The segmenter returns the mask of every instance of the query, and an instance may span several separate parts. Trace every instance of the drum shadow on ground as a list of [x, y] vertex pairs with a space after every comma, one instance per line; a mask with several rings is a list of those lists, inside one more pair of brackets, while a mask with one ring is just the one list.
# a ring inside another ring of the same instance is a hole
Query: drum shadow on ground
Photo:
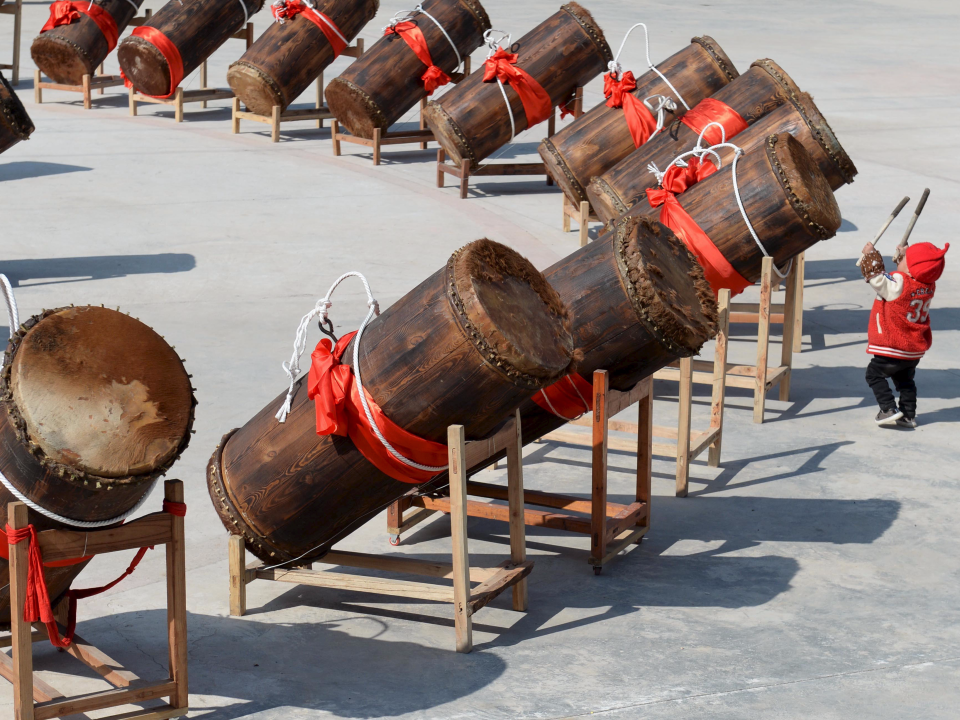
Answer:
[[123, 277], [130, 275], [179, 273], [193, 270], [196, 266], [196, 258], [190, 253], [159, 253], [147, 255], [115, 255], [15, 260], [0, 260], [0, 272], [6, 275], [14, 287], [21, 287], [26, 280], [29, 286], [78, 282]]
[[[506, 662], [490, 653], [456, 654], [453, 649], [453, 632], [451, 628], [449, 650], [428, 647], [396, 638], [379, 639], [388, 629], [388, 622], [351, 612], [334, 620], [303, 620], [303, 615], [316, 615], [308, 607], [294, 620], [285, 612], [266, 623], [251, 617], [238, 618], [188, 613], [189, 685], [191, 696], [206, 695], [226, 707], [215, 707], [201, 716], [208, 720], [228, 720], [278, 709], [278, 717], [290, 717], [298, 710], [325, 711], [340, 717], [371, 718], [422, 711], [462, 698], [490, 684], [505, 672]], [[148, 681], [164, 678], [167, 669], [166, 610], [149, 610], [111, 615], [79, 623], [78, 632], [108, 655]], [[37, 642], [35, 648], [37, 669], [73, 674], [85, 669], [76, 660]], [[89, 690], [107, 689], [106, 683], [98, 681]], [[95, 681], [98, 676], [89, 671], [88, 676]], [[195, 712], [208, 709], [194, 705]]]
[[59, 163], [35, 161], [17, 161], [0, 164], [0, 182], [33, 178], [77, 172], [89, 171], [93, 168]]

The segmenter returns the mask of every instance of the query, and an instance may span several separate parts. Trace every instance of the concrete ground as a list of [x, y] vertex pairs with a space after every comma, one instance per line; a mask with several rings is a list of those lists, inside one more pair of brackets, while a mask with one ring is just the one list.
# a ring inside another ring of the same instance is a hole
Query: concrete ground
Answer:
[[[514, 613], [505, 595], [475, 617], [476, 648], [469, 656], [454, 653], [451, 607], [257, 581], [249, 587], [249, 615], [228, 618], [226, 536], [207, 497], [203, 468], [222, 433], [245, 422], [286, 385], [282, 369], [299, 319], [344, 270], [364, 271], [384, 307], [443, 264], [454, 248], [483, 235], [510, 244], [543, 268], [576, 248], [576, 235], [560, 232], [560, 194], [535, 179], [491, 180], [475, 184], [468, 201], [434, 187], [433, 151], [392, 150], [378, 169], [359, 147], [333, 159], [327, 130], [285, 126], [281, 144], [272, 145], [265, 127], [246, 123], [231, 136], [227, 104], [193, 110], [179, 126], [166, 108], [144, 107], [139, 118], [128, 118], [125, 96], [116, 90], [85, 112], [74, 97], [49, 91], [43, 106], [33, 104], [29, 43], [46, 15], [46, 3], [25, 2], [25, 72], [18, 90], [37, 127], [33, 138], [0, 156], [0, 270], [14, 281], [23, 316], [63, 304], [102, 303], [129, 311], [162, 332], [185, 357], [200, 400], [194, 440], [172, 473], [187, 484], [191, 716], [209, 718], [553, 718], [595, 715], [611, 718], [846, 718], [956, 718], [960, 697], [957, 423], [960, 419], [960, 256], [952, 252], [931, 313], [936, 342], [919, 367], [920, 427], [912, 432], [877, 429], [863, 374], [870, 293], [853, 264], [859, 250], [902, 195], [933, 191], [913, 239], [948, 242], [960, 220], [956, 127], [960, 124], [956, 3], [939, 0], [905, 4], [886, 0], [690, 3], [595, 0], [589, 4], [614, 45], [636, 20], [650, 23], [654, 61], [676, 52], [693, 34], [712, 34], [742, 71], [756, 58], [774, 57], [817, 101], [861, 171], [855, 183], [837, 193], [845, 220], [839, 235], [808, 252], [803, 351], [796, 359], [790, 403], [770, 399], [765, 424], [753, 425], [751, 396], [729, 391], [721, 468], [694, 463], [690, 498], [674, 498], [672, 461], [655, 460], [653, 527], [647, 539], [595, 578], [586, 562], [586, 537], [530, 530], [530, 611]], [[80, 603], [80, 633], [145, 678], [165, 672], [162, 553], [153, 552], [134, 575], [105, 596]], [[526, 486], [588, 494], [589, 454], [574, 447], [540, 445], [527, 449]], [[448, 521], [437, 519], [390, 548], [381, 516], [343, 543], [349, 549], [440, 559], [449, 552]], [[558, 7], [556, 2], [483, 0], [495, 23], [518, 37]], [[77, 663], [38, 644], [40, 675], [67, 693], [104, 689], [98, 678], [73, 676]], [[504, 526], [492, 521], [471, 520], [470, 542], [476, 564], [496, 564], [509, 549]], [[337, 294], [332, 317], [341, 329], [355, 328], [366, 308], [357, 284], [347, 284]], [[97, 558], [77, 583], [88, 588], [116, 576], [129, 559]], [[611, 455], [611, 493], [624, 499], [631, 489], [631, 456]], [[659, 384], [655, 412], [661, 424], [676, 422], [675, 387]], [[220, 81], [242, 48], [232, 40], [213, 57], [210, 77]], [[543, 129], [521, 135], [500, 157], [533, 156]], [[386, 0], [363, 35], [369, 43], [403, 2]], [[733, 359], [751, 359], [750, 327], [736, 327]], [[623, 56], [626, 68], [642, 69], [642, 42], [635, 34]], [[0, 58], [9, 55], [11, 17], [0, 16]], [[11, 686], [0, 682], [0, 714], [12, 716]], [[906, 224], [901, 217], [881, 247], [889, 253]], [[696, 396], [695, 421], [706, 424], [708, 396]], [[588, 106], [601, 101], [599, 78], [588, 87]], [[253, 19], [260, 31], [270, 19], [264, 11]], [[156, 492], [143, 511], [160, 507]]]

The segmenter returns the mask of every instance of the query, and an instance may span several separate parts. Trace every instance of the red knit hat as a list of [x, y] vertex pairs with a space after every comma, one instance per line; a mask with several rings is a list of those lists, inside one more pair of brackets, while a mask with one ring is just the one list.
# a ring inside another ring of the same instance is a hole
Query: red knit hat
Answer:
[[948, 242], [942, 250], [928, 242], [922, 242], [908, 247], [905, 254], [908, 269], [913, 278], [928, 285], [936, 282], [942, 274], [945, 265], [944, 256], [949, 248]]

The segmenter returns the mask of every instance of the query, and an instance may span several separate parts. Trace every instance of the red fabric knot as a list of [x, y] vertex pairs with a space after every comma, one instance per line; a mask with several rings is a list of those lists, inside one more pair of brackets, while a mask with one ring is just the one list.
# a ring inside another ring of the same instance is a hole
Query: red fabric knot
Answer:
[[421, 77], [427, 95], [432, 95], [436, 89], [451, 82], [451, 78], [439, 67], [434, 63], [424, 35], [417, 24], [411, 21], [403, 21], [387, 27], [384, 32], [384, 36], [395, 35], [400, 37], [417, 56], [418, 58], [427, 68]]
[[604, 94], [607, 99], [606, 105], [611, 108], [619, 108], [623, 107], [624, 96], [636, 89], [637, 86], [634, 75], [631, 71], [627, 71], [618, 79], [614, 73], [609, 72], [604, 75]]
[[271, 5], [271, 12], [274, 18], [279, 22], [292, 19], [296, 16], [301, 14], [319, 28], [330, 43], [336, 59], [346, 48], [348, 43], [336, 25], [326, 14], [309, 6], [301, 0], [287, 0], [279, 5]]
[[[334, 348], [329, 338], [321, 340], [311, 355], [312, 362], [308, 377], [308, 398], [315, 401], [317, 435], [337, 435], [349, 437], [360, 453], [382, 472], [400, 482], [421, 483], [433, 478], [437, 474], [410, 467], [393, 457], [378, 438], [363, 408], [351, 367], [341, 364], [341, 357], [356, 332], [352, 332], [340, 338]], [[366, 401], [378, 429], [385, 439], [404, 457], [424, 466], [441, 467], [447, 464], [447, 446], [417, 436], [403, 429], [390, 420], [370, 394], [364, 389]]]
[[[703, 132], [704, 140], [707, 146], [719, 144], [724, 138], [728, 141], [735, 136], [749, 127], [746, 121], [731, 106], [713, 98], [706, 98], [685, 114], [679, 121], [699, 135]], [[710, 125], [710, 123], [718, 123], [723, 127], [723, 131], [716, 125]]]
[[187, 505], [184, 503], [164, 499], [163, 501], [162, 508], [163, 512], [171, 514], [178, 517], [185, 517], [187, 510]]
[[71, 24], [80, 20], [82, 14], [90, 17], [102, 32], [108, 44], [108, 52], [112, 52], [118, 43], [119, 31], [112, 15], [101, 7], [88, 2], [71, 2], [67, 0], [58, 0], [50, 5], [50, 15], [40, 32], [41, 34], [60, 26]]
[[612, 73], [604, 74], [604, 94], [607, 98], [607, 106], [613, 108], [622, 108], [629, 131], [636, 147], [643, 145], [657, 130], [657, 121], [650, 109], [632, 93], [637, 87], [635, 77], [631, 71], [626, 71], [618, 78]]
[[529, 128], [549, 118], [553, 110], [552, 100], [540, 84], [524, 70], [516, 66], [518, 54], [505, 52], [502, 47], [498, 47], [496, 52], [485, 60], [483, 82], [488, 83], [498, 80], [505, 85], [510, 85], [517, 93], [522, 103]]
[[694, 156], [685, 159], [686, 167], [682, 167], [672, 164], [664, 174], [660, 186], [665, 190], [675, 194], [679, 194], [685, 191], [700, 181], [715, 173], [718, 168], [713, 162], [705, 162], [699, 157]]
[[533, 401], [544, 410], [567, 420], [573, 420], [593, 410], [593, 386], [579, 374], [574, 373], [543, 389], [533, 396]]

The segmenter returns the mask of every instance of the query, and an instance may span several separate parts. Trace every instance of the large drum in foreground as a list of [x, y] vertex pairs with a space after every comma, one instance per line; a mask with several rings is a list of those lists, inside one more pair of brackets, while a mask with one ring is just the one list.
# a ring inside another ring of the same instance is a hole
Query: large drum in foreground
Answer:
[[[737, 181], [744, 210], [759, 239], [778, 267], [784, 267], [789, 260], [818, 242], [835, 236], [841, 222], [840, 211], [829, 182], [811, 155], [798, 140], [788, 133], [768, 136], [763, 143], [741, 158], [737, 166]], [[741, 215], [734, 190], [731, 163], [676, 197], [683, 210], [692, 219], [735, 272], [750, 285], [761, 278], [763, 252], [748, 230]], [[624, 217], [638, 216], [656, 219], [660, 217], [661, 209], [644, 200], [633, 207]], [[709, 256], [694, 248], [709, 281], [711, 274]], [[729, 286], [711, 281], [715, 290]]]
[[[857, 169], [809, 94], [801, 93], [796, 102], [788, 102], [764, 117], [736, 136], [732, 142], [747, 153], [759, 152], [769, 136], [773, 134], [789, 133], [798, 139], [814, 160], [833, 190], [852, 182], [857, 173]], [[631, 174], [618, 172], [616, 189], [598, 180], [588, 190], [592, 197], [598, 198], [598, 205], [602, 205], [616, 192], [615, 208], [624, 207], [624, 212], [638, 203], [646, 201], [646, 189], [657, 187], [657, 179], [651, 172], [638, 172], [637, 164], [632, 156], [625, 161], [634, 166], [635, 173]], [[730, 148], [721, 148], [718, 152], [723, 165], [728, 165], [732, 160], [734, 151]]]
[[[588, 11], [577, 3], [572, 2], [562, 6], [560, 10], [503, 51], [518, 54], [515, 65], [532, 79], [531, 86], [546, 107], [543, 116], [536, 114], [532, 123], [528, 115], [537, 103], [525, 102], [510, 81], [503, 82], [503, 91], [496, 78], [484, 83], [485, 68], [476, 71], [437, 101], [430, 103], [425, 111], [425, 119], [443, 150], [458, 164], [466, 158], [475, 167], [525, 129], [547, 118], [556, 106], [570, 99], [576, 88], [584, 85], [603, 71], [612, 59], [612, 54], [601, 30]], [[514, 72], [504, 68], [505, 76]], [[510, 63], [507, 58], [499, 63]]]
[[[539, 152], [545, 163], [548, 172], [575, 206], [587, 199], [586, 186], [593, 177], [601, 175], [635, 150], [636, 146], [622, 107], [611, 107], [603, 102], [540, 143]], [[705, 36], [693, 38], [690, 44], [656, 66], [691, 108], [705, 98], [711, 96], [740, 75], [733, 64], [714, 39]], [[636, 89], [630, 93], [640, 101], [659, 95], [673, 99], [676, 106], [669, 118], [681, 117], [687, 109], [657, 72], [650, 70], [635, 79]]]
[[123, 72], [137, 91], [151, 96], [164, 97], [172, 94], [183, 79], [196, 69], [247, 22], [248, 18], [260, 10], [264, 0], [170, 0], [150, 20], [121, 42], [118, 48], [118, 59]]
[[72, 10], [60, 20], [51, 19], [48, 24], [55, 22], [60, 23], [38, 35], [31, 46], [31, 55], [38, 68], [56, 83], [80, 85], [85, 74], [95, 75], [98, 67], [116, 46], [119, 35], [138, 12], [144, 0], [96, 0], [92, 4], [83, 0], [72, 3]]
[[27, 140], [35, 128], [29, 116], [14, 90], [4, 76], [0, 72], [0, 154], [22, 140]]
[[232, 64], [227, 73], [227, 81], [235, 93], [251, 111], [263, 115], [270, 115], [274, 106], [280, 106], [283, 111], [303, 93], [376, 14], [379, 8], [379, 0], [315, 0], [312, 8], [299, 0], [288, 1], [283, 7], [278, 21], [271, 24], [238, 61]]
[[[47, 311], [24, 322], [9, 343], [0, 382], [0, 470], [8, 483], [33, 502], [59, 516], [78, 521], [93, 522], [114, 519], [136, 507], [187, 446], [193, 422], [194, 397], [189, 378], [177, 353], [152, 329], [123, 313], [98, 307], [74, 307]], [[44, 569], [52, 601], [65, 592], [85, 563]], [[0, 558], [0, 622], [9, 622], [8, 564]], [[69, 527], [30, 509], [28, 520], [38, 528]], [[17, 498], [0, 484], [0, 508]]]
[[[566, 311], [555, 292], [531, 264], [509, 248], [481, 239], [457, 251], [445, 266], [372, 321], [364, 331], [359, 354], [363, 386], [391, 422], [423, 439], [444, 444], [449, 424], [462, 423], [469, 438], [488, 436], [521, 402], [567, 373], [573, 352]], [[243, 427], [225, 436], [208, 465], [208, 484], [212, 500], [229, 532], [243, 535], [248, 549], [270, 564], [320, 557], [338, 540], [410, 490], [411, 485], [388, 476], [363, 455], [349, 438], [337, 435], [317, 436], [317, 412], [308, 397], [307, 383], [300, 382], [284, 424], [274, 417], [283, 402], [282, 394]], [[342, 357], [352, 364], [354, 338]]]
[[[328, 84], [325, 93], [326, 103], [339, 122], [354, 135], [372, 139], [374, 129], [387, 130], [428, 94], [423, 77], [428, 69], [403, 38], [392, 32], [380, 39], [343, 73]], [[422, 10], [411, 14], [409, 19], [422, 34], [433, 64], [448, 76], [455, 72], [464, 60], [483, 43], [483, 33], [490, 28], [490, 19], [479, 0], [424, 0], [419, 6]]]
[[[679, 155], [694, 148], [701, 133], [712, 120], [721, 121], [724, 127], [726, 140], [735, 143], [737, 134], [782, 105], [789, 103], [799, 104], [801, 92], [789, 76], [771, 59], [755, 61], [748, 71], [693, 109], [668, 129], [636, 150], [602, 175], [592, 181], [586, 191], [593, 207], [601, 221], [608, 222], [628, 210], [629, 189], [653, 179], [652, 187], [656, 185], [655, 177], [648, 168], [651, 163], [663, 170]], [[719, 142], [722, 136], [719, 128], [712, 126], [704, 136], [704, 147]]]

